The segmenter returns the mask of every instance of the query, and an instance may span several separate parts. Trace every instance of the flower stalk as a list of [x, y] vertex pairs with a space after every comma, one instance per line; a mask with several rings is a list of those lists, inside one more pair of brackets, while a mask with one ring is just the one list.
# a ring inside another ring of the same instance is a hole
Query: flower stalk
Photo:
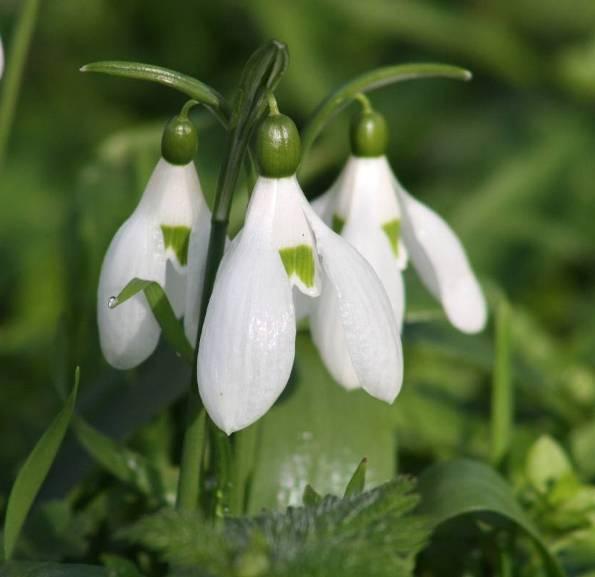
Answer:
[[[198, 361], [199, 344], [207, 308], [213, 288], [218, 268], [224, 253], [229, 217], [235, 188], [252, 132], [267, 108], [269, 95], [276, 86], [287, 66], [287, 46], [275, 41], [255, 52], [247, 62], [238, 92], [240, 99], [235, 109], [238, 113], [231, 120], [231, 128], [228, 151], [220, 172], [213, 211], [202, 296], [197, 332], [195, 352], [195, 368]], [[202, 408], [198, 391], [197, 371], [193, 369], [188, 396], [188, 418], [184, 437], [176, 506], [179, 510], [192, 511], [198, 507], [200, 465], [203, 460], [203, 454], [206, 444], [201, 441], [203, 431], [199, 425]], [[225, 436], [213, 448], [217, 454], [214, 460], [217, 474], [216, 501], [225, 502], [232, 482], [227, 474], [223, 474], [223, 467], [229, 472], [230, 441]], [[215, 428], [209, 418], [209, 427]], [[221, 509], [216, 503], [215, 510]]]

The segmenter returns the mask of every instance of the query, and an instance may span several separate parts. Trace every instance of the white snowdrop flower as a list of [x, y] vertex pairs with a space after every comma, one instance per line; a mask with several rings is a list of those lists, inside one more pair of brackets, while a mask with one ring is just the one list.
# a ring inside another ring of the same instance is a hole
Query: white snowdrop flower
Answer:
[[487, 315], [485, 299], [462, 246], [456, 235], [444, 220], [432, 210], [408, 194], [395, 177], [384, 153], [387, 140], [386, 126], [381, 115], [371, 111], [364, 111], [355, 117], [351, 135], [353, 153], [336, 182], [329, 191], [313, 202], [313, 206], [326, 222], [330, 224], [368, 260], [382, 281], [389, 296], [397, 324], [401, 326], [405, 308], [405, 297], [401, 272], [405, 267], [409, 256], [422, 281], [434, 297], [439, 300], [450, 322], [464, 333], [476, 333], [484, 328]]
[[210, 212], [205, 202], [198, 176], [192, 158], [196, 149], [196, 135], [194, 127], [186, 117], [177, 116], [166, 126], [162, 147], [162, 156], [155, 168], [137, 207], [116, 233], [108, 249], [101, 269], [98, 291], [98, 320], [101, 349], [107, 361], [117, 369], [127, 369], [137, 366], [149, 357], [157, 346], [160, 335], [160, 328], [142, 291], [116, 307], [107, 306], [134, 277], [158, 282], [164, 289], [178, 318], [184, 317], [185, 333], [192, 344], [196, 339], [197, 321], [210, 227]]
[[[313, 300], [315, 310], [312, 331], [322, 357], [339, 382], [345, 371], [348, 386], [354, 382], [375, 397], [391, 403], [398, 394], [402, 380], [402, 359], [400, 339], [388, 297], [373, 269], [354, 248], [331, 230], [313, 211], [300, 188], [295, 172], [299, 158], [299, 133], [289, 117], [275, 115], [268, 118], [258, 130], [257, 153], [262, 175], [255, 185], [247, 211], [244, 227], [226, 252], [219, 268], [201, 336], [197, 368], [200, 395], [211, 418], [223, 430], [229, 434], [253, 423], [268, 411], [287, 384], [294, 360], [296, 327], [296, 316], [293, 297], [294, 290]], [[340, 341], [350, 357], [347, 370], [336, 366], [335, 351], [329, 344], [332, 340]], [[334, 332], [330, 340], [326, 332], [331, 324]]]

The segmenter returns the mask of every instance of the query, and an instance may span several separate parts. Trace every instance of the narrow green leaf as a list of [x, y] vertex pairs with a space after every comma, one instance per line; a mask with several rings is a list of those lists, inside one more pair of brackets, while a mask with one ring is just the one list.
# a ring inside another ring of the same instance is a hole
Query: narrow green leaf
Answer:
[[309, 484], [307, 484], [304, 490], [303, 497], [302, 496], [303, 505], [307, 507], [314, 507], [320, 504], [322, 500], [322, 496]]
[[193, 349], [186, 337], [183, 329], [175, 314], [167, 296], [160, 284], [155, 281], [146, 280], [135, 277], [128, 283], [116, 297], [111, 298], [109, 304], [110, 308], [114, 308], [122, 304], [140, 292], [143, 291], [152, 311], [162, 330], [165, 337], [172, 347], [190, 364], [194, 364], [194, 354]]
[[418, 513], [427, 515], [436, 527], [449, 520], [463, 515], [477, 513], [494, 513], [514, 523], [526, 532], [534, 540], [550, 577], [563, 577], [565, 573], [536, 528], [516, 500], [510, 486], [497, 472], [485, 464], [465, 459], [461, 459], [435, 465], [426, 470], [419, 478], [418, 491], [422, 498]]
[[4, 555], [6, 560], [10, 560], [23, 525], [41, 486], [49, 471], [68, 428], [75, 406], [79, 383], [80, 372], [77, 367], [73, 388], [62, 409], [37, 443], [17, 475], [8, 500], [7, 510], [4, 527]]
[[507, 453], [511, 442], [514, 414], [513, 388], [511, 372], [511, 357], [510, 320], [511, 316], [510, 307], [506, 299], [501, 297], [497, 306], [495, 324], [495, 354], [493, 374], [491, 412], [491, 461], [494, 466], [498, 466]]
[[471, 79], [471, 73], [461, 68], [449, 65], [429, 63], [421, 63], [417, 64], [407, 64], [390, 66], [376, 69], [363, 74], [349, 81], [333, 92], [319, 104], [302, 132], [302, 161], [316, 138], [323, 128], [336, 114], [350, 103], [358, 93], [371, 91], [390, 84], [407, 80], [422, 78], [449, 78], [467, 81]]
[[159, 500], [163, 504], [173, 504], [174, 492], [172, 487], [168, 488], [168, 483], [158, 468], [146, 458], [111, 439], [90, 425], [80, 418], [76, 418], [74, 422], [76, 436], [79, 441], [96, 462], [120, 480], [146, 496]]
[[344, 496], [347, 497], [360, 494], [364, 491], [367, 467], [367, 458], [363, 458], [356, 469], [352, 477], [346, 487]]
[[81, 68], [81, 72], [89, 72], [100, 73], [133, 79], [137, 79], [154, 82], [170, 87], [203, 104], [210, 110], [224, 126], [228, 125], [230, 112], [229, 107], [222, 96], [214, 89], [206, 84], [192, 77], [173, 70], [154, 65], [134, 62], [116, 61], [103, 61], [87, 64]]
[[64, 564], [44, 562], [11, 562], [3, 564], [0, 568], [0, 573], [1, 577], [108, 577], [107, 571], [103, 568], [98, 566], [78, 564]]

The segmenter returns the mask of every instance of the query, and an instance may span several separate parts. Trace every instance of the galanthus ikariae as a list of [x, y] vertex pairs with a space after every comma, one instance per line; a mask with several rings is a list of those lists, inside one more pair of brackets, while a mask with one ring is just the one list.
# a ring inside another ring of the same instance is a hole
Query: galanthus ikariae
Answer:
[[449, 321], [463, 333], [476, 333], [484, 328], [487, 316], [485, 300], [461, 243], [449, 225], [436, 213], [409, 194], [397, 180], [385, 155], [388, 138], [386, 123], [381, 115], [372, 110], [367, 99], [363, 98], [364, 108], [354, 116], [351, 129], [351, 155], [337, 180], [327, 192], [313, 202], [313, 206], [320, 216], [356, 248], [370, 263], [380, 278], [390, 299], [396, 323], [401, 328], [405, 310], [405, 295], [402, 272], [410, 258], [424, 285], [441, 304]]
[[192, 344], [196, 338], [200, 301], [210, 226], [210, 212], [205, 201], [193, 160], [197, 147], [196, 129], [187, 117], [187, 105], [165, 128], [162, 141], [162, 157], [157, 164], [137, 206], [130, 217], [123, 223], [111, 242], [104, 259], [99, 279], [97, 311], [101, 349], [106, 359], [115, 368], [127, 369], [137, 366], [151, 355], [158, 343], [161, 330], [143, 293], [139, 293], [119, 305], [116, 297], [133, 278], [156, 281], [163, 287], [178, 318], [184, 317], [184, 326], [187, 338]]
[[[373, 396], [391, 403], [401, 388], [403, 366], [400, 337], [389, 299], [375, 271], [356, 250], [323, 222], [307, 202], [295, 175], [300, 156], [300, 137], [294, 122], [274, 109], [257, 130], [254, 148], [261, 173], [252, 193], [243, 228], [231, 244], [220, 264], [200, 339], [197, 370], [200, 396], [212, 420], [228, 434], [248, 426], [265, 414], [283, 391], [290, 377], [295, 355], [296, 320], [294, 298], [298, 293], [312, 300], [313, 309], [311, 331], [322, 358], [337, 381], [349, 387], [359, 386]], [[347, 352], [347, 357], [337, 356], [336, 349]]]

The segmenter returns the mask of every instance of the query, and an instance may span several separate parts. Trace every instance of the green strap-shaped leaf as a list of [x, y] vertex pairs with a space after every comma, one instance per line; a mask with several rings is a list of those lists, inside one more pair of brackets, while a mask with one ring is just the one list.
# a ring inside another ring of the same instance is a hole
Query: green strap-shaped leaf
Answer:
[[155, 281], [146, 280], [135, 277], [124, 287], [117, 297], [110, 299], [109, 305], [112, 309], [122, 304], [140, 292], [143, 291], [152, 311], [162, 330], [165, 337], [172, 347], [190, 364], [194, 364], [194, 354], [193, 349], [186, 337], [182, 327], [175, 314], [167, 296], [160, 284]]
[[376, 69], [363, 74], [346, 83], [324, 99], [316, 109], [302, 132], [302, 160], [326, 123], [332, 119], [336, 114], [350, 103], [358, 93], [367, 92], [390, 84], [407, 80], [422, 78], [447, 78], [463, 80], [470, 80], [471, 76], [470, 72], [461, 68], [449, 65], [429, 63], [419, 63], [390, 66]]
[[134, 79], [146, 80], [170, 87], [205, 105], [224, 126], [228, 125], [230, 113], [229, 108], [225, 100], [216, 90], [204, 83], [192, 77], [173, 70], [145, 63], [118, 61], [103, 61], [87, 64], [81, 68], [81, 72], [93, 72]]
[[107, 577], [108, 573], [106, 569], [98, 566], [78, 564], [64, 564], [45, 562], [12, 562], [1, 565], [0, 572], [1, 577]]
[[79, 382], [79, 371], [77, 367], [74, 386], [62, 409], [37, 443], [17, 475], [8, 500], [7, 510], [4, 527], [4, 554], [6, 561], [11, 559], [21, 530], [30, 509], [47, 475], [65, 435], [72, 417], [76, 401]]
[[168, 489], [166, 480], [159, 469], [145, 457], [116, 442], [87, 423], [82, 418], [77, 418], [74, 423], [76, 436], [79, 441], [95, 461], [120, 480], [147, 496], [159, 500], [162, 504], [173, 503], [173, 492], [168, 500]]
[[364, 491], [367, 467], [367, 458], [364, 458], [359, 464], [350, 480], [347, 485], [344, 496], [347, 497], [360, 494]]
[[422, 498], [418, 512], [428, 516], [435, 526], [462, 515], [477, 513], [495, 513], [515, 523], [533, 539], [541, 555], [550, 577], [563, 577], [565, 573], [536, 528], [516, 500], [508, 483], [492, 468], [482, 463], [469, 460], [461, 459], [435, 465], [426, 470], [419, 478], [418, 491]]

